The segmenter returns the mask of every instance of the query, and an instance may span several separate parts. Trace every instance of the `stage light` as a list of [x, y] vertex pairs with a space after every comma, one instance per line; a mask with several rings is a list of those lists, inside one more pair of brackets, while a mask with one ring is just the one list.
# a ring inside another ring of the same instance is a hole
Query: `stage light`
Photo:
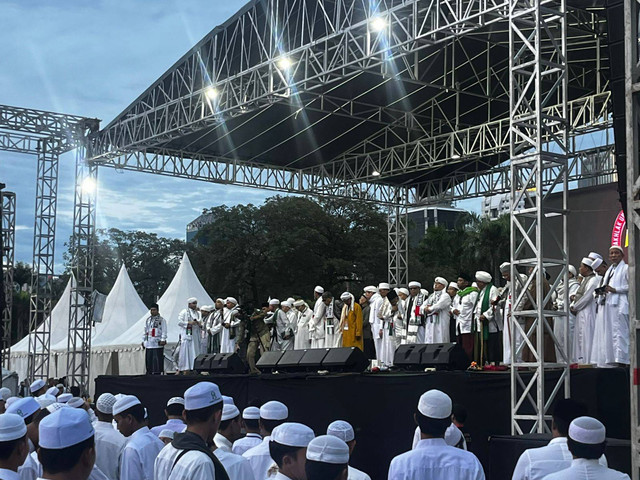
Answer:
[[82, 181], [81, 185], [81, 189], [83, 193], [91, 194], [95, 192], [97, 187], [97, 185], [95, 179], [91, 177], [87, 177]]
[[205, 90], [205, 94], [209, 100], [214, 100], [218, 98], [219, 93], [217, 89], [213, 87], [209, 87]]
[[292, 67], [293, 63], [291, 59], [286, 56], [282, 56], [278, 61], [278, 67], [282, 70], [288, 70]]
[[451, 155], [451, 159], [456, 160], [460, 159], [462, 157], [459, 154], [455, 153]]
[[370, 21], [370, 27], [373, 32], [380, 32], [384, 30], [386, 28], [387, 24], [386, 20], [383, 17], [379, 16], [375, 16], [377, 17], [373, 17]]
[[381, 175], [379, 171], [375, 170], [372, 172], [372, 176], [376, 176], [376, 177]]

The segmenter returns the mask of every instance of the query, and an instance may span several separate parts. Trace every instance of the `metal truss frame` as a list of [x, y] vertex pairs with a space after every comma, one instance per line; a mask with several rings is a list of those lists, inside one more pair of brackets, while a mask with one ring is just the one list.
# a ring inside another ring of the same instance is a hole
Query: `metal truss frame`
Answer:
[[640, 36], [637, 20], [640, 13], [640, 0], [624, 0], [625, 80], [626, 140], [627, 180], [627, 225], [629, 242], [628, 251], [629, 259], [628, 264], [629, 296], [630, 348], [631, 436], [632, 480], [640, 480], [640, 421], [639, 417], [640, 403], [639, 378], [640, 352], [638, 346], [640, 327], [639, 313], [640, 297], [640, 269], [637, 265], [637, 256], [640, 251], [640, 49], [637, 42]]
[[10, 370], [10, 355], [12, 320], [13, 290], [14, 280], [15, 242], [16, 208], [16, 197], [15, 193], [7, 191], [0, 191], [0, 219], [2, 223], [1, 231], [2, 235], [0, 243], [0, 253], [2, 260], [2, 269], [4, 293], [4, 305], [2, 311], [2, 366]]
[[408, 284], [408, 218], [406, 206], [398, 206], [390, 208], [388, 215], [388, 265], [389, 269], [388, 276], [388, 281], [392, 287], [396, 286], [400, 287]]
[[[567, 196], [568, 186], [568, 158], [571, 147], [568, 137], [570, 118], [567, 101], [568, 83], [566, 0], [544, 5], [540, 0], [511, 0], [509, 10], [510, 68], [511, 266], [513, 309], [510, 319], [512, 332], [518, 332], [524, 339], [523, 345], [516, 352], [516, 334], [512, 335], [511, 384], [512, 434], [550, 431], [548, 408], [559, 394], [569, 396], [569, 358], [562, 345], [568, 345], [568, 292], [565, 292], [564, 311], [555, 311], [547, 306], [560, 281], [568, 282]], [[551, 245], [560, 251], [558, 258], [551, 257], [549, 245], [543, 245], [543, 234], [549, 231], [552, 222], [560, 222], [562, 235]], [[561, 357], [554, 363], [546, 362], [544, 340], [549, 335]], [[550, 392], [545, 387], [546, 368], [559, 368], [561, 373]], [[553, 210], [547, 206], [547, 199], [555, 190], [563, 196], [562, 208]], [[549, 268], [559, 268], [559, 276], [546, 292], [544, 271]], [[553, 321], [563, 323], [564, 327], [559, 339], [554, 334]], [[531, 352], [520, 363], [516, 359], [523, 346]], [[557, 175], [551, 184], [545, 186], [543, 181], [550, 171]], [[518, 274], [518, 269], [528, 269], [529, 275], [525, 282]], [[519, 324], [518, 318], [528, 319], [525, 329]], [[542, 88], [543, 79], [552, 84], [552, 88]], [[544, 108], [550, 104], [559, 106], [551, 112]], [[528, 373], [520, 372], [519, 367], [528, 367]], [[543, 43], [554, 47], [542, 50]]]

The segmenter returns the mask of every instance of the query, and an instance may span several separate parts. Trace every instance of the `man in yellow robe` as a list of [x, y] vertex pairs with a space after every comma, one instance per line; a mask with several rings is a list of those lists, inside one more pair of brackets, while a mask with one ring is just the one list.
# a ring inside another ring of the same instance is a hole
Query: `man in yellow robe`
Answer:
[[358, 302], [356, 302], [353, 295], [349, 292], [345, 292], [340, 296], [344, 304], [342, 310], [340, 320], [340, 326], [342, 334], [342, 347], [357, 347], [363, 351], [363, 318], [362, 309]]

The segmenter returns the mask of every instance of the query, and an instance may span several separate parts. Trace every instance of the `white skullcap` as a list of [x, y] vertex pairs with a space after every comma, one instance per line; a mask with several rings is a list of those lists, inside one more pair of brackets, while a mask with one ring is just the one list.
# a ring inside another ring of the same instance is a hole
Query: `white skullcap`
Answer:
[[581, 443], [594, 445], [603, 443], [606, 438], [606, 430], [603, 424], [594, 418], [586, 416], [576, 418], [572, 421], [569, 427], [569, 437], [575, 441]]
[[331, 464], [348, 464], [349, 460], [349, 449], [347, 445], [343, 440], [331, 435], [323, 435], [313, 439], [308, 445], [306, 455], [307, 460]]
[[50, 412], [51, 413], [52, 413], [62, 408], [71, 408], [66, 404], [65, 404], [57, 402], [52, 404], [45, 408]]
[[59, 391], [58, 387], [50, 387], [50, 388], [46, 390], [46, 394], [54, 396], [54, 398], [58, 396]]
[[84, 404], [84, 399], [83, 399], [79, 397], [74, 397], [68, 401], [67, 405], [72, 408], [79, 408], [83, 406]]
[[414, 281], [410, 281], [408, 285], [409, 288], [420, 288], [422, 287], [420, 282]]
[[60, 388], [64, 389], [64, 385], [61, 383], [57, 384], [56, 387], [60, 389]]
[[110, 393], [102, 393], [98, 398], [96, 402], [96, 409], [103, 414], [107, 414], [111, 415], [113, 411], [113, 407], [116, 402], [116, 399], [114, 395]]
[[2, 387], [1, 389], [0, 387], [0, 401], [6, 401], [10, 396], [11, 398], [11, 393], [12, 393], [10, 389], [6, 387]]
[[257, 407], [252, 406], [244, 409], [242, 414], [242, 418], [244, 419], [251, 420], [258, 420], [260, 417], [260, 409]]
[[293, 304], [294, 307], [299, 307], [304, 305], [305, 304], [304, 300], [299, 299], [301, 300], [296, 300]]
[[336, 420], [329, 425], [327, 429], [327, 435], [331, 435], [336, 437], [340, 439], [345, 442], [350, 442], [354, 440], [355, 436], [353, 428], [348, 422], [340, 420]]
[[8, 408], [11, 404], [20, 399], [21, 398], [16, 396], [12, 396], [8, 398], [5, 401], [5, 408]]
[[592, 268], [595, 261], [595, 260], [588, 257], [583, 257], [581, 261], [581, 263]]
[[321, 286], [316, 286], [313, 291], [321, 295], [324, 293], [324, 288]]
[[377, 293], [378, 289], [375, 286], [371, 285], [372, 286], [366, 286], [363, 290], [364, 292], [371, 293]]
[[269, 305], [279, 305], [280, 303], [280, 301], [276, 298], [269, 300]]
[[217, 302], [224, 303], [225, 299], [221, 298], [216, 298], [215, 302]]
[[66, 403], [67, 402], [72, 398], [73, 398], [73, 395], [69, 393], [63, 393], [58, 396], [58, 402], [62, 403]]
[[40, 410], [40, 406], [34, 397], [25, 397], [11, 403], [6, 409], [6, 413], [12, 413], [17, 414], [23, 418], [23, 419], [28, 417]]
[[299, 423], [287, 422], [275, 427], [271, 435], [270, 439], [278, 444], [293, 447], [303, 448], [308, 446], [311, 440], [313, 440], [315, 435], [312, 429], [305, 425]]
[[595, 252], [590, 252], [587, 256], [592, 259], [601, 259], [602, 261], [603, 257], [601, 255]]
[[135, 406], [136, 405], [140, 405], [141, 403], [137, 397], [132, 395], [124, 395], [116, 400], [116, 401], [112, 408], [112, 413], [114, 416], [123, 412]]
[[420, 397], [418, 405], [418, 411], [424, 416], [435, 419], [441, 419], [450, 418], [452, 411], [452, 402], [450, 397], [442, 391], [435, 389], [433, 389], [426, 392]]
[[199, 382], [186, 390], [184, 395], [185, 403], [185, 410], [195, 410], [222, 403], [222, 397], [219, 388], [215, 383], [209, 382]]
[[160, 438], [169, 438], [173, 440], [175, 432], [174, 430], [168, 429], [164, 429], [162, 430], [161, 430], [158, 436]]
[[618, 250], [622, 253], [624, 253], [624, 251], [622, 247], [618, 245], [612, 245], [609, 249], [609, 251], [614, 250]]
[[502, 273], [506, 272], [510, 270], [510, 263], [508, 262], [503, 262], [500, 266], [499, 268]]
[[289, 302], [292, 306], [295, 302], [295, 299], [293, 297], [289, 297], [288, 299], [287, 297], [287, 302]]
[[461, 431], [452, 423], [445, 431], [444, 439], [446, 444], [450, 446], [457, 446], [460, 442], [463, 436]]
[[288, 417], [288, 410], [287, 406], [282, 403], [278, 401], [269, 401], [264, 404], [260, 409], [260, 418], [266, 420], [286, 420]]
[[449, 288], [453, 288], [457, 290], [459, 290], [459, 287], [457, 283], [455, 282], [450, 282], [448, 286]]
[[577, 272], [576, 268], [572, 265], [569, 265], [568, 267], [568, 271], [575, 277], [577, 276]]
[[351, 298], [352, 295], [348, 292], [343, 292], [340, 297], [343, 301]]
[[198, 301], [196, 297], [191, 297], [187, 299], [187, 302], [188, 304], [193, 303], [197, 303], [197, 301]]
[[233, 304], [236, 305], [238, 304], [238, 301], [233, 297], [228, 297], [224, 300], [227, 300], [225, 301]]
[[37, 392], [39, 390], [45, 386], [46, 384], [45, 380], [41, 379], [38, 379], [31, 383], [30, 388], [29, 388], [31, 393]]
[[487, 283], [491, 282], [492, 278], [492, 277], [488, 272], [482, 271], [478, 271], [475, 273], [475, 277], [477, 281], [481, 281], [482, 282]]
[[239, 409], [233, 404], [224, 404], [223, 407], [222, 416], [221, 420], [224, 421], [232, 419], [237, 417], [241, 414], [240, 413]]
[[209, 312], [213, 311], [215, 307], [211, 305], [205, 305], [201, 306], [200, 310], [207, 312]]
[[25, 436], [27, 432], [27, 427], [22, 417], [16, 414], [8, 413], [0, 415], [0, 442], [6, 442], [19, 439]]
[[429, 293], [427, 289], [421, 289], [420, 292], [423, 296], [428, 296]]
[[407, 296], [409, 296], [410, 293], [408, 289], [403, 287], [404, 288], [399, 288], [398, 293], [401, 293]]
[[434, 283], [437, 283], [442, 285], [445, 287], [449, 286], [448, 285], [448, 281], [445, 278], [441, 277], [436, 277], [434, 281]]
[[471, 286], [475, 288], [478, 288], [478, 286], [476, 282], [472, 282], [472, 285]]
[[390, 290], [390, 286], [389, 283], [381, 282], [383, 283], [379, 283], [378, 288], [378, 290], [387, 289], [385, 290]]
[[168, 407], [169, 406], [174, 404], [178, 404], [183, 406], [185, 405], [185, 401], [183, 397], [173, 397], [169, 399], [166, 406]]
[[68, 408], [61, 408], [44, 418], [39, 425], [39, 444], [41, 448], [50, 449], [63, 449], [80, 443], [90, 438], [95, 434], [88, 415], [86, 411], [80, 409]]
[[224, 395], [222, 395], [223, 404], [235, 405], [234, 399], [232, 397]]
[[286, 300], [281, 303], [282, 308], [283, 307], [287, 307], [291, 308], [292, 306], [292, 304], [287, 300]]
[[50, 405], [54, 403], [56, 403], [56, 398], [51, 395], [45, 394], [36, 397], [36, 401], [37, 401], [41, 409], [44, 409]]
[[601, 266], [603, 262], [603, 260], [599, 258], [596, 258], [593, 262], [592, 267], [594, 270]]

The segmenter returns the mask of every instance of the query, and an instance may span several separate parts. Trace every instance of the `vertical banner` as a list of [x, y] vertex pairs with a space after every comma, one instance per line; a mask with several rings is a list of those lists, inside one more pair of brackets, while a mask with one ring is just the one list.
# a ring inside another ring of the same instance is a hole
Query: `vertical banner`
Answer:
[[611, 239], [611, 246], [619, 246], [623, 248], [627, 246], [626, 227], [626, 220], [623, 211], [620, 211], [614, 223]]

